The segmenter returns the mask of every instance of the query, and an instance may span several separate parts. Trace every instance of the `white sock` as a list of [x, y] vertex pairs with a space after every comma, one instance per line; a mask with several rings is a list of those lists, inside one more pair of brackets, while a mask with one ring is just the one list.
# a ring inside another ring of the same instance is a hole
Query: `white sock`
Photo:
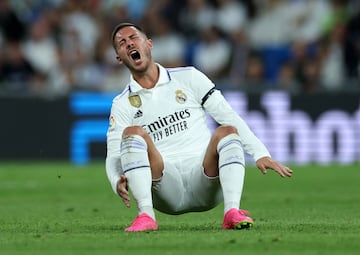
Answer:
[[245, 172], [245, 165], [244, 154], [240, 140], [238, 134], [231, 134], [221, 139], [217, 147], [217, 150], [219, 154], [219, 176], [224, 198], [224, 214], [232, 208], [240, 209], [240, 202], [242, 194]]
[[153, 207], [152, 194], [151, 190], [152, 182], [152, 176], [148, 157], [147, 146], [145, 140], [141, 136], [137, 135], [133, 135], [127, 137], [122, 140], [121, 147], [121, 165], [128, 182], [128, 185], [137, 204], [139, 214], [146, 213], [154, 219], [155, 219], [155, 215]]

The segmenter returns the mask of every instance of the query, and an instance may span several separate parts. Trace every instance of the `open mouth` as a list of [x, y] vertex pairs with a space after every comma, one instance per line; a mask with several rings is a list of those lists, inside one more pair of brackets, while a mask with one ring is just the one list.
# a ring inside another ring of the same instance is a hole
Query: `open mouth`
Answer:
[[140, 53], [138, 51], [134, 50], [130, 52], [130, 56], [134, 61], [135, 59], [135, 61], [140, 59]]

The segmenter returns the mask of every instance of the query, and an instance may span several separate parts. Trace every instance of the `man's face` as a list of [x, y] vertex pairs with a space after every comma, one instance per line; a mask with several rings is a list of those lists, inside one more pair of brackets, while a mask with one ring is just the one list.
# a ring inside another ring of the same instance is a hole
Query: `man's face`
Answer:
[[146, 38], [146, 36], [135, 28], [130, 26], [121, 29], [115, 34], [114, 41], [116, 47], [117, 59], [120, 63], [125, 65], [129, 68], [131, 72], [144, 72], [148, 67], [152, 58], [151, 56], [152, 42], [150, 39]]

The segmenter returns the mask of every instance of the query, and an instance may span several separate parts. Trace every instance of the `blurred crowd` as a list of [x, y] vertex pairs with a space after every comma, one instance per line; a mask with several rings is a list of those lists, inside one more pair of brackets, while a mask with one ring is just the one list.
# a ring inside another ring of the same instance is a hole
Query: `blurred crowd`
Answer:
[[154, 43], [153, 56], [156, 61], [167, 67], [193, 65], [208, 75], [220, 89], [254, 92], [269, 90], [283, 90], [292, 93], [314, 93], [326, 91], [332, 92], [360, 90], [360, 1], [356, 0], [102, 0], [0, 0], [0, 94], [16, 96], [43, 96], [52, 97], [68, 95], [71, 91], [84, 91], [117, 92], [122, 90], [129, 80], [129, 74], [125, 67], [117, 63], [110, 37], [113, 27], [120, 22], [129, 21], [142, 26]]

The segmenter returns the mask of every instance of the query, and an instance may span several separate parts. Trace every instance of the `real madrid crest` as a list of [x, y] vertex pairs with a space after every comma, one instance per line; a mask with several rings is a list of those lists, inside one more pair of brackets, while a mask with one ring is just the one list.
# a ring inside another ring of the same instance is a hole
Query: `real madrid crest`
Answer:
[[182, 104], [186, 102], [187, 98], [186, 94], [181, 90], [177, 90], [175, 91], [176, 97], [176, 101], [181, 104]]
[[139, 108], [142, 104], [142, 102], [140, 96], [136, 93], [130, 93], [129, 98], [128, 98], [131, 105], [137, 108]]

